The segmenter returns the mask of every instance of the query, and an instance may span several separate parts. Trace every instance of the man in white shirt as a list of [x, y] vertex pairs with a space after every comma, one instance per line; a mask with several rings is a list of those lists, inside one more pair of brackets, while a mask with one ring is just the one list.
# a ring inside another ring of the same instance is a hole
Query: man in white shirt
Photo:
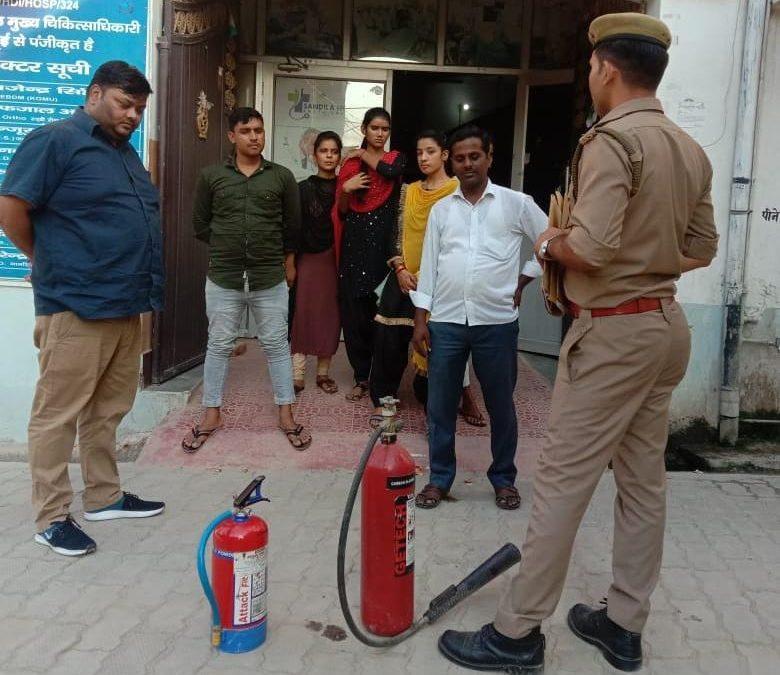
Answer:
[[461, 187], [434, 205], [428, 221], [417, 288], [409, 294], [416, 308], [413, 346], [420, 354], [428, 356], [429, 399], [427, 408], [430, 464], [430, 481], [416, 498], [420, 508], [435, 508], [449, 492], [456, 474], [455, 431], [460, 388], [469, 353], [480, 382], [491, 423], [491, 449], [493, 460], [487, 474], [494, 488], [497, 507], [510, 510], [520, 507], [520, 497], [514, 485], [517, 471], [514, 463], [517, 441], [517, 421], [513, 398], [517, 375], [518, 310], [523, 288], [543, 271], [534, 258], [520, 266], [522, 235], [534, 242], [547, 227], [547, 217], [528, 195], [492, 184], [487, 175], [492, 163], [492, 142], [488, 132], [471, 125], [455, 132], [449, 143], [451, 164]]

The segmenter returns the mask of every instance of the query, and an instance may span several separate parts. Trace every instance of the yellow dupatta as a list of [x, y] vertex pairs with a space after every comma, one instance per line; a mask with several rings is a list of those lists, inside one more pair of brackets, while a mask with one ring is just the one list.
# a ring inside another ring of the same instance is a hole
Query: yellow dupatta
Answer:
[[[429, 215], [432, 206], [442, 198], [454, 192], [458, 186], [458, 180], [453, 177], [435, 190], [427, 190], [423, 189], [421, 180], [408, 185], [403, 210], [403, 223], [401, 249], [405, 264], [409, 272], [415, 276], [419, 274], [423, 243]], [[412, 358], [415, 367], [422, 373], [427, 372], [427, 359], [413, 351]]]
[[403, 206], [402, 255], [408, 271], [416, 276], [419, 272], [424, 237], [429, 214], [433, 205], [442, 198], [454, 192], [457, 188], [459, 181], [455, 178], [451, 178], [435, 190], [423, 190], [421, 180], [407, 186], [405, 202]]

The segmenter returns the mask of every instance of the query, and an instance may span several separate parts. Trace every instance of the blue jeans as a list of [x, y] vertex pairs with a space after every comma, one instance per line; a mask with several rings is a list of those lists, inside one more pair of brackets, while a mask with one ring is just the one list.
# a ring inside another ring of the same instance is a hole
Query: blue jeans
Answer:
[[207, 351], [204, 367], [203, 406], [208, 407], [221, 407], [223, 392], [228, 370], [229, 359], [247, 307], [252, 311], [258, 331], [257, 337], [263, 348], [267, 359], [275, 403], [279, 405], [292, 404], [295, 400], [290, 349], [287, 339], [288, 325], [288, 289], [285, 281], [271, 288], [258, 291], [242, 291], [222, 288], [207, 278], [205, 287], [206, 309], [209, 322]]
[[451, 488], [456, 474], [455, 431], [459, 404], [462, 392], [464, 371], [470, 353], [476, 375], [480, 383], [490, 421], [492, 462], [487, 475], [494, 488], [514, 486], [517, 470], [514, 463], [517, 442], [517, 420], [513, 397], [517, 376], [517, 350], [518, 322], [514, 321], [506, 324], [473, 326], [441, 322], [429, 322], [431, 348], [428, 363], [428, 402], [427, 411], [430, 469], [430, 482], [446, 492]]

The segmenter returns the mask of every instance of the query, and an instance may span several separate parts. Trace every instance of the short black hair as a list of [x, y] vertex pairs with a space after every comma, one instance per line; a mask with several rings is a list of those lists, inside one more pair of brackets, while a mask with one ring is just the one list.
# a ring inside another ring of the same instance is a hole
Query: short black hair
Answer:
[[228, 115], [228, 122], [229, 128], [232, 132], [238, 124], [246, 124], [252, 119], [257, 119], [261, 122], [264, 121], [261, 113], [255, 109], [250, 107], [237, 107]]
[[660, 45], [645, 41], [621, 38], [615, 38], [604, 42], [597, 45], [594, 51], [599, 61], [608, 60], [620, 71], [626, 84], [652, 91], [656, 90], [662, 79], [669, 59], [667, 50]]
[[126, 94], [132, 96], [148, 95], [153, 92], [149, 82], [140, 70], [124, 61], [118, 60], [113, 60], [104, 63], [96, 69], [88, 87], [96, 85], [106, 88], [117, 88]]
[[447, 142], [446, 135], [443, 133], [433, 129], [428, 129], [422, 131], [415, 136], [415, 146], [423, 139], [431, 139], [441, 148], [446, 151], [447, 147]]
[[314, 142], [314, 148], [315, 152], [324, 141], [328, 140], [332, 140], [336, 142], [339, 151], [340, 153], [343, 147], [342, 140], [336, 132], [332, 131], [321, 131], [317, 136]]
[[482, 147], [485, 153], [489, 154], [493, 146], [493, 139], [490, 133], [486, 130], [475, 125], [467, 125], [456, 130], [450, 137], [448, 143], [448, 149], [451, 153], [455, 144], [470, 138], [478, 138], [481, 142]]
[[385, 119], [391, 125], [391, 116], [389, 112], [385, 109], [381, 107], [375, 107], [369, 109], [365, 114], [363, 119], [362, 126], [368, 126], [372, 120], [378, 118]]

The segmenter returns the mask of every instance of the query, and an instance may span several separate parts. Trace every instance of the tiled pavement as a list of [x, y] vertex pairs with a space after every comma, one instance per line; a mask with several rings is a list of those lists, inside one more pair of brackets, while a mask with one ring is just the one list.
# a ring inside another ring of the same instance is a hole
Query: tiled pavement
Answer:
[[[399, 647], [384, 651], [367, 649], [350, 636], [338, 643], [324, 636], [326, 626], [344, 627], [336, 596], [335, 559], [338, 525], [353, 466], [367, 434], [363, 427], [369, 409], [322, 393], [309, 384], [299, 403], [299, 417], [316, 430], [315, 444], [305, 453], [293, 453], [276, 431], [261, 359], [250, 351], [230, 377], [228, 424], [196, 457], [183, 456], [177, 445], [197, 410], [196, 404], [171, 418], [154, 435], [138, 462], [120, 465], [126, 489], [169, 502], [166, 514], [150, 520], [86, 523], [86, 529], [98, 542], [98, 553], [81, 560], [65, 559], [33, 543], [29, 509], [29, 478], [25, 464], [0, 461], [0, 675], [35, 673], [89, 675], [93, 673], [164, 674], [265, 672], [275, 674], [466, 673], [443, 660], [436, 651], [436, 637], [445, 628], [471, 629], [491, 619], [506, 577], [485, 588], [439, 621]], [[648, 673], [668, 675], [775, 675], [780, 669], [780, 478], [673, 474], [669, 478], [669, 522], [664, 568], [645, 636]], [[485, 431], [463, 427], [458, 442], [461, 471], [453, 492], [458, 499], [417, 515], [417, 609], [506, 541], [521, 541], [528, 519], [532, 460], [538, 449], [550, 392], [544, 380], [522, 362], [517, 398], [521, 424], [519, 459], [524, 506], [518, 513], [497, 512], [483, 474], [487, 452]], [[194, 551], [201, 530], [255, 473], [267, 474], [266, 492], [273, 501], [257, 509], [270, 522], [269, 640], [261, 650], [240, 656], [216, 654], [209, 648], [209, 613], [194, 571]], [[592, 649], [575, 639], [565, 626], [565, 612], [574, 601], [598, 602], [609, 585], [613, 488], [610, 474], [604, 476], [578, 536], [572, 565], [560, 607], [544, 628], [548, 641], [546, 673], [591, 675], [612, 672]], [[424, 465], [422, 418], [414, 408], [401, 411], [408, 425], [402, 439]], [[351, 596], [356, 604], [359, 568], [355, 530], [348, 569]], [[340, 385], [349, 384], [342, 358], [335, 370]], [[71, 466], [75, 487], [82, 490], [78, 466]], [[81, 500], [78, 494], [72, 511], [80, 519]]]
[[[192, 559], [199, 532], [251, 476], [240, 469], [182, 469], [122, 464], [125, 487], [169, 501], [166, 513], [152, 520], [87, 523], [87, 531], [98, 540], [98, 553], [81, 560], [65, 559], [33, 543], [28, 507], [29, 481], [25, 464], [0, 462], [0, 673], [92, 674], [291, 673], [463, 673], [436, 653], [435, 641], [442, 628], [472, 628], [490, 620], [505, 578], [487, 587], [407, 643], [386, 651], [368, 650], [351, 637], [336, 643], [309, 627], [315, 624], [344, 626], [334, 589], [336, 533], [351, 473], [344, 469], [312, 471], [274, 469], [268, 472], [267, 491], [272, 501], [259, 509], [270, 525], [269, 640], [261, 650], [240, 656], [214, 654], [208, 645], [209, 612], [198, 586]], [[780, 661], [780, 522], [778, 515], [780, 478], [672, 474], [669, 481], [669, 524], [664, 569], [645, 636], [646, 672], [667, 675], [776, 675]], [[462, 475], [457, 500], [417, 516], [417, 609], [507, 540], [520, 540], [527, 522], [528, 506], [515, 513], [496, 512], [484, 482], [473, 474]], [[601, 484], [578, 537], [572, 567], [559, 609], [544, 628], [548, 638], [547, 673], [596, 674], [611, 672], [591, 648], [576, 640], [564, 625], [565, 611], [576, 601], [596, 602], [604, 595], [610, 577], [611, 503], [614, 493], [609, 474]], [[350, 592], [357, 601], [357, 537], [351, 541]], [[519, 489], [527, 501], [531, 485], [523, 480]], [[81, 486], [78, 468], [73, 467], [76, 486]], [[73, 511], [81, 517], [78, 497]]]

